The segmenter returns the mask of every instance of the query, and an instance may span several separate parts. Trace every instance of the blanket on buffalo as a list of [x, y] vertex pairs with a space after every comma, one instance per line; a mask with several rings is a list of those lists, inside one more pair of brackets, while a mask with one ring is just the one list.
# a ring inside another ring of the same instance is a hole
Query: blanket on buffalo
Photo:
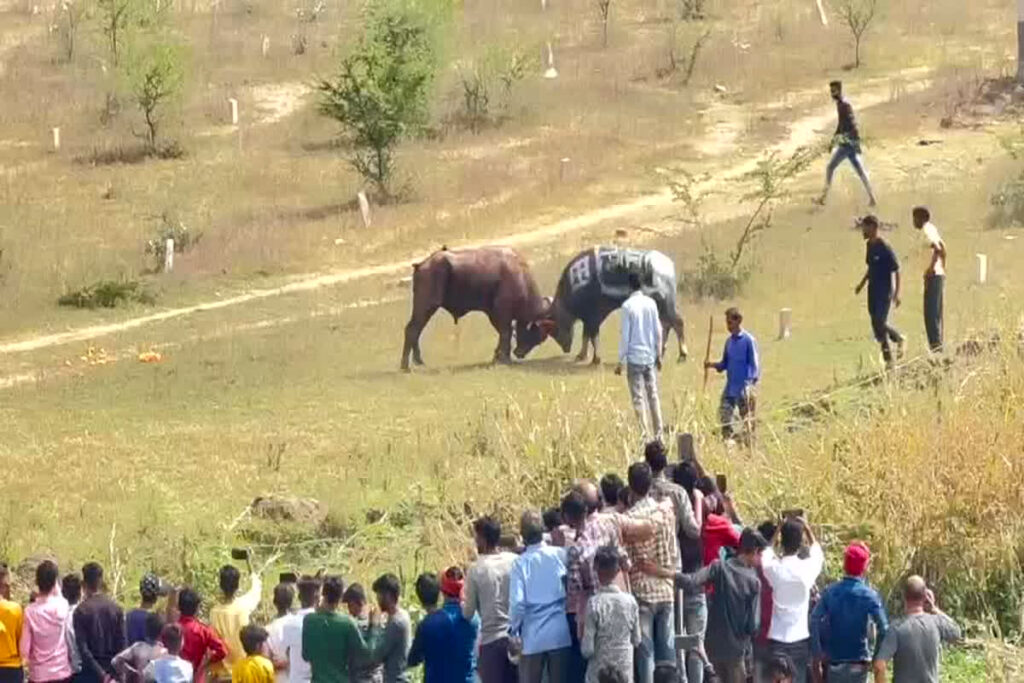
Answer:
[[596, 281], [603, 295], [615, 299], [626, 299], [629, 295], [629, 275], [634, 272], [640, 275], [644, 292], [650, 296], [663, 295], [666, 286], [674, 290], [675, 282], [675, 269], [671, 259], [658, 251], [602, 246], [582, 253], [568, 266], [569, 284], [574, 293]]

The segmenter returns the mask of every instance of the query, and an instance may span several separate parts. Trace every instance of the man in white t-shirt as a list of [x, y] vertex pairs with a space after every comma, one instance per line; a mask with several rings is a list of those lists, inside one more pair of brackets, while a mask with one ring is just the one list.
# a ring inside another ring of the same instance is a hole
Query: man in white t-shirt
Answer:
[[[783, 524], [780, 532], [783, 555], [780, 559], [770, 547], [762, 554], [762, 570], [773, 591], [773, 606], [768, 636], [771, 656], [787, 656], [793, 661], [795, 669], [794, 683], [805, 683], [810, 654], [809, 605], [811, 590], [824, 567], [824, 554], [809, 525], [801, 518], [789, 518]], [[809, 547], [806, 557], [800, 558], [800, 552], [805, 536]]]
[[321, 583], [319, 579], [305, 574], [299, 580], [297, 584], [300, 606], [300, 610], [286, 617], [281, 628], [281, 645], [288, 660], [288, 683], [310, 683], [312, 674], [310, 665], [302, 656], [302, 641], [303, 621], [306, 616], [314, 612], [320, 600]]
[[293, 584], [289, 582], [283, 582], [274, 587], [273, 602], [276, 612], [276, 617], [266, 627], [268, 635], [267, 643], [271, 660], [274, 666], [276, 683], [289, 683], [289, 661], [286, 647], [284, 643], [284, 625], [293, 618], [292, 609], [295, 592]]
[[916, 229], [921, 231], [926, 241], [928, 255], [924, 272], [924, 318], [929, 347], [932, 352], [942, 351], [943, 343], [943, 298], [945, 278], [946, 248], [937, 228], [931, 221], [930, 211], [925, 207], [919, 206], [913, 209], [913, 223]]

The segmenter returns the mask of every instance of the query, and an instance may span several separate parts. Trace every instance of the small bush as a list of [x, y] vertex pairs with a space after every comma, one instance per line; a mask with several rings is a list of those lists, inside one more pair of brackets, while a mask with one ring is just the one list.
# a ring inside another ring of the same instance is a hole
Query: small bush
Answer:
[[133, 165], [142, 163], [151, 158], [163, 160], [179, 160], [187, 156], [185, 149], [176, 141], [169, 141], [159, 145], [154, 151], [144, 144], [133, 144], [102, 148], [95, 148], [90, 152], [75, 159], [76, 163], [93, 166], [107, 166], [120, 164]]
[[[498, 125], [508, 117], [514, 88], [532, 68], [529, 60], [521, 50], [506, 51], [497, 49], [491, 51], [484, 57], [461, 68], [459, 73], [460, 97], [460, 106], [451, 117], [451, 124], [478, 133], [488, 125]], [[496, 113], [492, 106], [496, 102], [499, 107]]]
[[154, 237], [148, 240], [145, 247], [145, 253], [153, 257], [153, 272], [160, 272], [164, 264], [166, 253], [166, 242], [169, 238], [174, 240], [174, 253], [183, 253], [195, 247], [202, 238], [202, 232], [193, 232], [179, 219], [168, 212], [164, 212], [159, 218], [160, 222]]
[[708, 298], [718, 300], [732, 299], [741, 293], [751, 274], [750, 265], [742, 264], [733, 265], [730, 259], [721, 257], [705, 242], [703, 252], [698, 258], [696, 269], [685, 272], [678, 286], [680, 292], [691, 296], [696, 299]]
[[1017, 227], [1024, 225], [1024, 172], [1001, 184], [995, 193], [991, 194], [990, 201], [991, 211], [988, 218], [990, 226], [995, 228], [1012, 226]]
[[119, 304], [138, 303], [150, 305], [155, 303], [155, 296], [144, 288], [138, 281], [132, 280], [115, 281], [111, 280], [103, 280], [61, 296], [58, 300], [58, 305], [84, 309], [107, 308], [116, 308]]
[[[1019, 168], [1016, 175], [1000, 184], [995, 193], [990, 196], [990, 205], [992, 209], [988, 218], [989, 227], [999, 227], [1020, 226], [1024, 225], [1024, 170]], [[1017, 131], [999, 138], [1000, 145], [1011, 159], [1017, 162], [1024, 161], [1024, 125]]]

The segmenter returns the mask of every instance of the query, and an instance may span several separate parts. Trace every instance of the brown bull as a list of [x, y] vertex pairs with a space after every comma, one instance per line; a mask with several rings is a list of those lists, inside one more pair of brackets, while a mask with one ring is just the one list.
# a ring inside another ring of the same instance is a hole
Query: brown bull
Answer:
[[447, 310], [456, 322], [469, 311], [485, 312], [500, 336], [494, 357], [496, 361], [509, 361], [514, 326], [523, 329], [546, 314], [550, 302], [542, 297], [526, 262], [515, 250], [502, 247], [484, 247], [479, 249], [449, 250], [444, 248], [413, 267], [413, 312], [406, 327], [401, 369], [408, 371], [410, 352], [416, 365], [424, 364], [418, 342], [422, 331], [439, 307]]

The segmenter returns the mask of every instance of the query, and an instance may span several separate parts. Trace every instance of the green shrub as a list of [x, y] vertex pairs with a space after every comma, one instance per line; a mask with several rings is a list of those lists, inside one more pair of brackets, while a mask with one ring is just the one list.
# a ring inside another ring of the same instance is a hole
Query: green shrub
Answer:
[[105, 308], [114, 308], [121, 304], [138, 303], [150, 305], [155, 303], [155, 296], [144, 288], [137, 280], [102, 280], [95, 283], [65, 294], [58, 298], [58, 305], [63, 306], [86, 309]]
[[164, 212], [159, 218], [160, 224], [153, 238], [148, 240], [145, 247], [145, 253], [153, 257], [153, 272], [159, 272], [163, 269], [166, 253], [166, 242], [169, 238], [174, 240], [174, 253], [183, 253], [195, 247], [202, 238], [202, 232], [191, 232], [182, 221], [168, 212]]
[[718, 300], [732, 299], [741, 293], [751, 274], [751, 267], [746, 263], [732, 264], [730, 259], [722, 258], [705, 242], [703, 252], [698, 258], [696, 268], [685, 273], [678, 286], [680, 292], [687, 294], [696, 299], [708, 298]]

